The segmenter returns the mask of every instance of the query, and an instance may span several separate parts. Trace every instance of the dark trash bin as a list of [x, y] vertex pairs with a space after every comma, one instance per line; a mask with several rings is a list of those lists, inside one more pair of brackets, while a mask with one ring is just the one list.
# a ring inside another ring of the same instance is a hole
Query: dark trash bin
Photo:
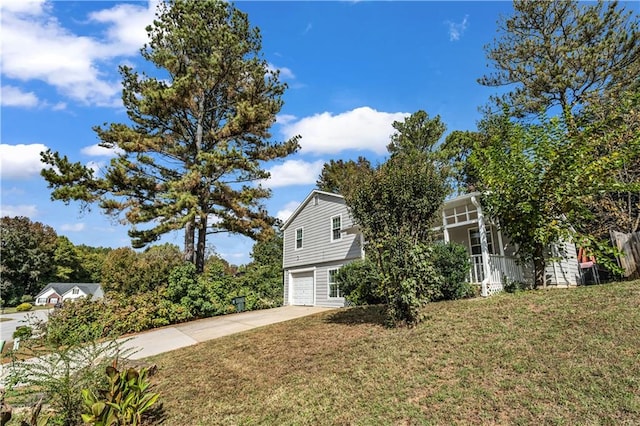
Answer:
[[232, 303], [236, 308], [236, 312], [243, 312], [245, 308], [245, 296], [237, 296], [239, 297], [235, 297], [232, 299]]

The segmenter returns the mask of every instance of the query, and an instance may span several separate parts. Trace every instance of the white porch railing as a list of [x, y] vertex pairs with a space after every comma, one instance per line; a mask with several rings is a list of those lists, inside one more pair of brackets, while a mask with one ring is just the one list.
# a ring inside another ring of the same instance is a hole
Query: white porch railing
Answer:
[[[490, 278], [488, 284], [488, 290], [490, 294], [503, 290], [503, 277], [510, 281], [524, 281], [523, 269], [517, 264], [515, 258], [497, 255], [489, 255], [489, 262]], [[481, 284], [485, 277], [482, 259], [482, 255], [471, 255], [471, 261], [470, 282], [476, 284]]]

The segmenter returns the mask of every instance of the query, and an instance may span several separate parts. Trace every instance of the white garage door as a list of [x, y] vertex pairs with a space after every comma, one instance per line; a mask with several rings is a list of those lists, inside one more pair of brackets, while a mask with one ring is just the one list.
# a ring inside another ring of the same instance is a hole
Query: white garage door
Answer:
[[314, 280], [314, 276], [313, 272], [305, 272], [301, 273], [292, 274], [292, 287], [293, 305], [313, 305], [314, 297], [313, 299]]

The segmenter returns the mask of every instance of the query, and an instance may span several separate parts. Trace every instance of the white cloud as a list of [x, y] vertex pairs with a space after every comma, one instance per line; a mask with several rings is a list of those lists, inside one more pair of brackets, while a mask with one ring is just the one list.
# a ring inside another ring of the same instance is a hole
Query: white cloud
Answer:
[[278, 67], [268, 62], [267, 69], [270, 71], [274, 72], [279, 71], [280, 74], [279, 74], [281, 78], [286, 79], [295, 79], [295, 76], [293, 72], [289, 68], [285, 67]]
[[40, 152], [48, 150], [47, 146], [40, 144], [20, 144], [16, 145], [0, 144], [0, 176], [4, 179], [26, 179], [39, 174], [43, 166], [40, 160]]
[[43, 13], [45, 8], [45, 0], [3, 0], [0, 9], [3, 13], [9, 13], [33, 15], [39, 15]]
[[292, 122], [293, 121], [295, 121], [296, 117], [295, 115], [285, 114], [281, 114], [276, 116], [276, 123], [278, 124], [285, 125]]
[[400, 112], [390, 113], [377, 111], [369, 107], [362, 107], [335, 115], [326, 112], [286, 123], [282, 124], [282, 133], [287, 139], [296, 135], [301, 135], [300, 145], [302, 153], [333, 154], [350, 149], [369, 150], [379, 154], [385, 153], [391, 135], [394, 131], [392, 125], [393, 121], [402, 121], [409, 113]]
[[282, 164], [276, 165], [269, 169], [271, 176], [269, 179], [260, 182], [265, 186], [271, 188], [295, 185], [306, 185], [315, 183], [324, 165], [324, 161], [320, 160], [311, 163], [301, 160], [287, 160]]
[[35, 217], [38, 213], [37, 209], [35, 205], [0, 205], [0, 217], [10, 216], [9, 217], [23, 216], [31, 218]]
[[81, 149], [81, 153], [89, 156], [104, 157], [113, 157], [124, 151], [118, 148], [112, 149], [103, 147], [98, 144], [93, 144], [95, 145], [88, 146]]
[[279, 210], [276, 214], [276, 217], [284, 222], [288, 219], [299, 206], [301, 203], [297, 201], [291, 201], [285, 205], [283, 209]]
[[87, 167], [94, 171], [94, 176], [100, 176], [100, 171], [104, 168], [106, 164], [104, 162], [96, 161], [90, 161], [86, 164], [86, 168]]
[[68, 232], [78, 232], [82, 231], [86, 229], [86, 225], [83, 223], [76, 223], [72, 224], [64, 224], [60, 226], [61, 231]]
[[33, 107], [37, 106], [39, 102], [37, 96], [32, 92], [24, 92], [19, 88], [13, 86], [7, 85], [3, 85], [1, 88], [1, 105], [7, 107]]
[[62, 26], [59, 20], [50, 13], [50, 3], [42, 2], [22, 2], [18, 0], [3, 2], [1, 22], [2, 30], [1, 50], [2, 74], [6, 77], [22, 81], [39, 80], [53, 86], [63, 95], [83, 103], [105, 106], [119, 105], [120, 84], [113, 65], [109, 65], [108, 72], [100, 68], [101, 62], [122, 55], [135, 56], [140, 48], [145, 26], [153, 21], [153, 6], [120, 5], [91, 14], [89, 19], [106, 25], [107, 41], [90, 37], [78, 36]]
[[465, 31], [467, 27], [468, 19], [468, 15], [466, 15], [461, 22], [457, 23], [450, 21], [445, 21], [449, 28], [449, 35], [450, 41], [457, 41], [461, 38]]
[[107, 47], [111, 50], [110, 54], [117, 55], [128, 55], [139, 50], [144, 44], [148, 42], [148, 36], [146, 30], [146, 26], [152, 24], [158, 2], [156, 1], [149, 1], [147, 8], [131, 4], [120, 4], [111, 8], [91, 13], [88, 17], [93, 21], [110, 25], [106, 32], [110, 42]]

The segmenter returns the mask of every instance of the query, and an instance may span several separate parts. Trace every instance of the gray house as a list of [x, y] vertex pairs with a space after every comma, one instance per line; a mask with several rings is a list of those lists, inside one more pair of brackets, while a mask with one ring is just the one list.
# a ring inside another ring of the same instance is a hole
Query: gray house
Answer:
[[284, 305], [310, 305], [334, 307], [344, 306], [345, 301], [334, 278], [335, 273], [341, 266], [364, 256], [360, 239], [360, 234], [346, 231], [354, 227], [343, 197], [337, 194], [313, 190], [282, 226], [283, 234]]
[[[364, 257], [362, 238], [349, 213], [342, 195], [313, 190], [282, 227], [283, 231], [284, 305], [311, 305], [335, 307], [344, 306], [344, 299], [333, 276], [342, 265]], [[471, 262], [469, 282], [479, 286], [484, 297], [503, 290], [507, 281], [532, 281], [533, 270], [532, 265], [518, 263], [515, 255], [517, 248], [484, 213], [479, 201], [480, 193], [470, 193], [446, 201], [442, 211], [442, 225], [434, 229], [444, 242], [456, 242], [466, 246]], [[576, 286], [580, 280], [580, 271], [574, 244], [567, 242], [551, 248], [549, 254], [551, 261], [547, 262], [545, 277], [548, 285], [559, 287]]]

